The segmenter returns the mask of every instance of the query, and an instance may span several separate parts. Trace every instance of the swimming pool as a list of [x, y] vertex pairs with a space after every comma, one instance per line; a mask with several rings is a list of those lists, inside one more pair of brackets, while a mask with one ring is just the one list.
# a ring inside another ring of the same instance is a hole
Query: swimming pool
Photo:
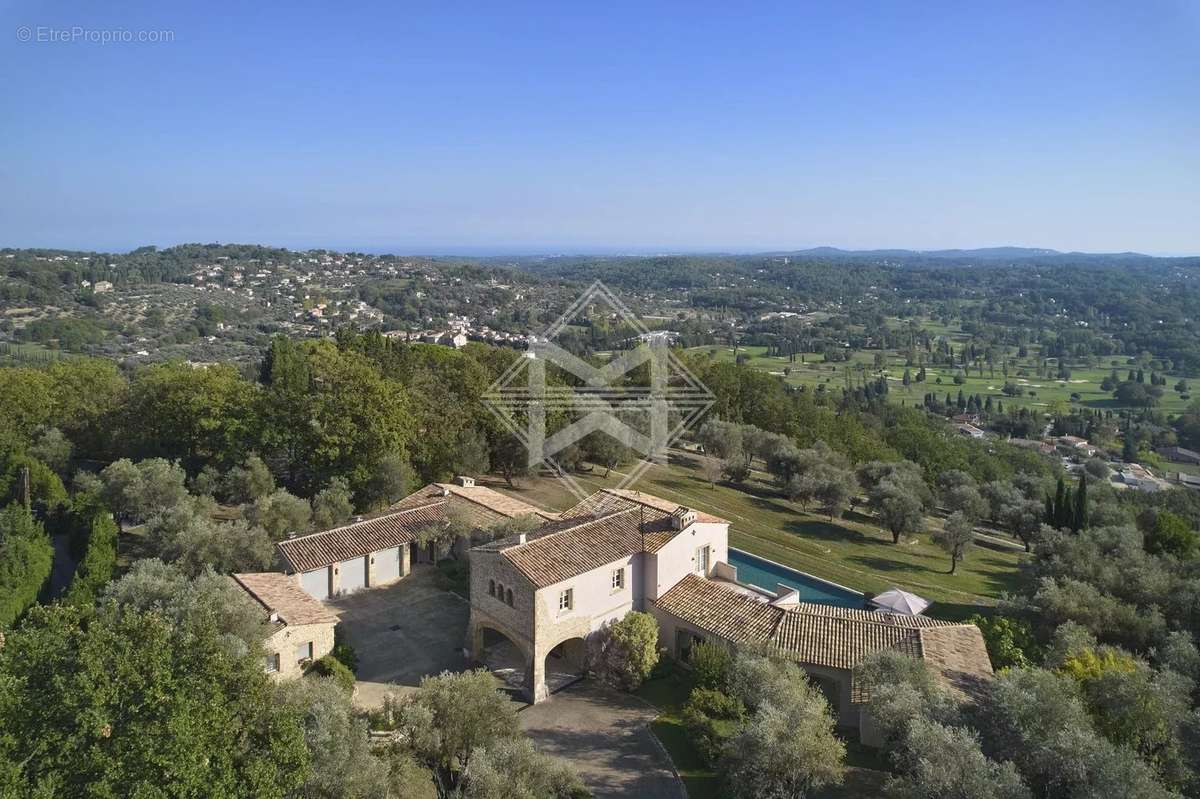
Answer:
[[774, 593], [777, 584], [782, 583], [798, 590], [800, 601], [857, 609], [865, 608], [867, 597], [863, 594], [761, 558], [731, 547], [728, 551], [729, 564], [737, 568], [737, 580]]

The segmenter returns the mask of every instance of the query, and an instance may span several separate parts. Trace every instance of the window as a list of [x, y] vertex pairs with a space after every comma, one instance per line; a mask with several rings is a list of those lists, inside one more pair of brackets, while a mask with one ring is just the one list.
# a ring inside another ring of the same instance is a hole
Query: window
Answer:
[[611, 581], [611, 586], [614, 591], [617, 591], [623, 589], [625, 585], [625, 572], [624, 568], [618, 568], [612, 572]]
[[313, 657], [313, 643], [311, 642], [300, 643], [296, 648], [296, 658], [298, 662], [310, 661]]
[[558, 607], [560, 612], [570, 610], [573, 605], [573, 589], [569, 588], [561, 591], [560, 590]]
[[513, 594], [511, 588], [506, 589], [506, 603], [511, 607], [514, 603], [513, 598]]
[[496, 584], [494, 580], [489, 580], [489, 595], [494, 597], [496, 594]]
[[266, 654], [264, 668], [267, 673], [275, 673], [279, 671], [280, 661], [280, 657], [278, 653], [272, 653], [267, 655]]
[[707, 575], [710, 564], [711, 549], [708, 545], [697, 548], [695, 559], [695, 569], [697, 574]]

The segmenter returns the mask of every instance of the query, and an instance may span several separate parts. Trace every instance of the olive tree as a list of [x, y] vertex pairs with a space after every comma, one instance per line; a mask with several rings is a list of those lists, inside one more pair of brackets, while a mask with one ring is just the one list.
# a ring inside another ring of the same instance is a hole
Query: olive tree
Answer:
[[743, 653], [735, 658], [729, 678], [730, 692], [752, 710], [750, 718], [726, 743], [722, 761], [733, 796], [746, 799], [753, 797], [804, 797], [826, 785], [838, 784], [842, 781], [845, 746], [834, 733], [834, 721], [824, 694], [807, 680], [803, 672], [794, 664]]
[[967, 552], [973, 546], [975, 539], [974, 523], [963, 511], [955, 511], [945, 521], [942, 529], [934, 532], [931, 539], [951, 557], [950, 575], [955, 573], [958, 562], [964, 559]]

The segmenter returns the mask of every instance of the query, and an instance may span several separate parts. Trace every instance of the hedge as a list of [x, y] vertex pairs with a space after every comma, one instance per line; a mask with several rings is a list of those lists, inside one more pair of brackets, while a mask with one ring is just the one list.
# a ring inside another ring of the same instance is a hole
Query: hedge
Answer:
[[17, 503], [13, 503], [0, 513], [0, 627], [10, 626], [35, 602], [50, 576], [53, 567], [54, 549], [41, 523], [35, 520], [30, 512]]
[[86, 605], [94, 603], [98, 594], [111, 580], [117, 564], [117, 542], [118, 528], [111, 515], [107, 511], [99, 510], [92, 515], [85, 553], [76, 570], [74, 577], [65, 597], [65, 603], [77, 605]]

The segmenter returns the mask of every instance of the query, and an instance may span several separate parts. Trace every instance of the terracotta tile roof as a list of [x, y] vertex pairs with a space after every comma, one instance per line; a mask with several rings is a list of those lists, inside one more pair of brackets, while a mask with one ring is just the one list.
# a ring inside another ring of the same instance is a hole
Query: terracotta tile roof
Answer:
[[778, 608], [694, 575], [688, 575], [657, 600], [657, 608], [706, 631], [737, 644], [763, 643], [772, 639], [783, 612]]
[[433, 483], [423, 487], [391, 506], [388, 510], [401, 510], [420, 506], [433, 501], [448, 501], [469, 511], [478, 523], [488, 525], [504, 519], [533, 514], [545, 519], [558, 518], [556, 514], [484, 486], [462, 486], [451, 483]]
[[887, 623], [868, 622], [834, 616], [785, 611], [770, 643], [776, 648], [793, 656], [799, 662], [839, 669], [852, 669], [860, 663], [866, 655], [887, 649], [896, 649], [916, 658], [920, 656], [919, 631]]
[[[669, 516], [677, 510], [688, 508], [676, 502], [634, 490], [606, 488], [593, 494], [562, 514], [564, 518], [571, 516], [598, 515], [626, 507], [641, 506]], [[720, 523], [728, 523], [726, 520], [711, 514], [696, 510], [696, 520], [701, 522]]]
[[323, 567], [347, 559], [366, 555], [372, 552], [409, 543], [424, 526], [444, 518], [445, 501], [435, 501], [406, 509], [388, 513], [336, 528], [277, 542], [277, 549], [294, 571], [302, 572]]
[[526, 534], [525, 544], [513, 537], [481, 546], [478, 550], [499, 552], [537, 588], [548, 586], [643, 551], [655, 552], [679, 532], [671, 528], [670, 517], [660, 516], [643, 524], [641, 509], [635, 506], [597, 517], [566, 518], [549, 523]]
[[262, 605], [268, 613], [275, 613], [284, 625], [298, 625], [336, 623], [339, 618], [300, 587], [296, 577], [275, 572], [231, 574], [232, 581]]
[[943, 678], [953, 690], [967, 696], [974, 696], [982, 683], [994, 673], [981, 631], [973, 624], [937, 626], [919, 631], [924, 659], [936, 667]]
[[924, 616], [889, 613], [863, 609], [854, 609], [822, 604], [802, 602], [786, 606], [790, 610], [794, 610], [801, 613], [832, 616], [840, 618], [877, 623], [886, 623], [900, 627], [919, 628], [944, 626], [947, 622]]
[[[992, 675], [992, 667], [978, 627], [922, 617], [896, 615], [803, 603], [785, 610], [695, 575], [688, 575], [656, 602], [656, 608], [692, 625], [736, 644], [758, 644], [766, 650], [785, 656], [798, 663], [853, 671], [869, 654], [890, 649], [930, 662], [950, 688], [965, 692]], [[861, 703], [867, 698], [862, 687], [852, 680], [852, 700]]]

